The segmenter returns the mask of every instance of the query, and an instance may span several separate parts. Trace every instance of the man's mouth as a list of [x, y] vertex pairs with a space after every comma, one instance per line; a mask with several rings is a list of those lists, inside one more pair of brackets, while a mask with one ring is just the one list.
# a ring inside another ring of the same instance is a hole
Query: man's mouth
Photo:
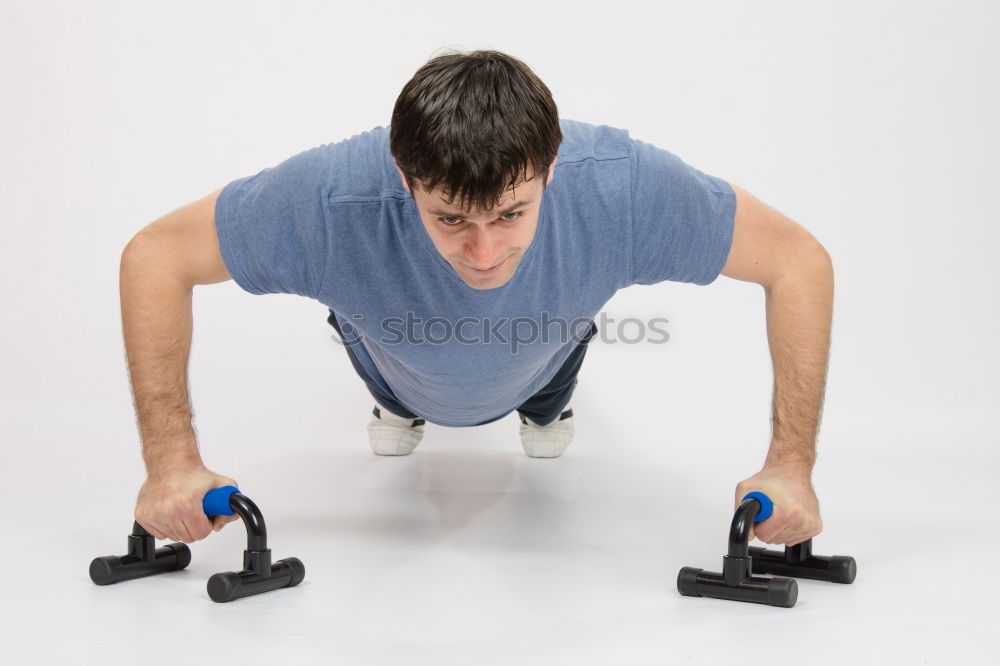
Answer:
[[497, 271], [499, 267], [505, 263], [507, 259], [504, 260], [490, 268], [486, 269], [481, 269], [470, 266], [468, 267], [477, 274], [485, 275], [493, 273]]

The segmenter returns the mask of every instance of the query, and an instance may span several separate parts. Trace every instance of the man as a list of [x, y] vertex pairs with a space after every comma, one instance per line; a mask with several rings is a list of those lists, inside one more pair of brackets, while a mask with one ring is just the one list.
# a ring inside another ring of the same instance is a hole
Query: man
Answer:
[[[524, 63], [496, 51], [445, 54], [426, 63], [404, 87], [394, 107], [391, 125], [297, 154], [277, 166], [233, 182], [205, 198], [150, 224], [131, 240], [122, 255], [121, 286], [125, 342], [148, 476], [138, 496], [135, 519], [156, 537], [189, 542], [207, 537], [212, 526], [200, 510], [200, 499], [211, 488], [236, 482], [205, 469], [198, 454], [186, 385], [193, 286], [233, 279], [250, 293], [293, 293], [319, 300], [376, 402], [368, 428], [372, 450], [379, 455], [408, 455], [419, 444], [426, 420], [455, 428], [490, 423], [518, 410], [522, 445], [529, 457], [561, 456], [573, 434], [571, 398], [597, 313], [620, 287], [672, 280], [705, 285], [722, 275], [763, 285], [767, 298], [767, 325], [775, 375], [772, 442], [762, 470], [736, 487], [736, 501], [752, 489], [765, 492], [776, 502], [773, 517], [756, 527], [761, 541], [793, 545], [818, 534], [822, 527], [811, 477], [825, 380], [834, 280], [829, 254], [805, 229], [740, 189], [690, 167], [669, 152], [631, 138], [625, 130], [559, 118], [549, 90]], [[215, 517], [216, 531], [235, 517]]]

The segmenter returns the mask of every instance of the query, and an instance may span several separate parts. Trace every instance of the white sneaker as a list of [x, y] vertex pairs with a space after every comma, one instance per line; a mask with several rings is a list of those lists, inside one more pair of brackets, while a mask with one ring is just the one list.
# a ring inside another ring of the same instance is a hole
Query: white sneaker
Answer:
[[377, 405], [373, 409], [373, 415], [367, 427], [369, 434], [370, 445], [375, 455], [397, 456], [411, 454], [422, 439], [425, 421], [421, 418], [413, 419], [403, 418]]
[[566, 408], [556, 420], [545, 426], [540, 426], [523, 416], [519, 415], [521, 421], [520, 430], [521, 441], [525, 452], [531, 458], [553, 458], [561, 456], [571, 441], [574, 435], [573, 410], [568, 404]]

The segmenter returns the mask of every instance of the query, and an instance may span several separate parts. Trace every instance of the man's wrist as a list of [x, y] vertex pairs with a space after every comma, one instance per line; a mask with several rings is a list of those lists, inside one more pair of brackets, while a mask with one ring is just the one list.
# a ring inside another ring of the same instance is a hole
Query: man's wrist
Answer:
[[797, 473], [809, 477], [815, 465], [816, 457], [813, 448], [800, 443], [794, 444], [778, 441], [772, 441], [764, 465], [764, 469], [781, 469], [791, 473]]
[[168, 443], [161, 442], [153, 446], [147, 444], [144, 459], [148, 478], [157, 478], [179, 473], [183, 473], [195, 470], [204, 466], [195, 442], [191, 440], [181, 440]]

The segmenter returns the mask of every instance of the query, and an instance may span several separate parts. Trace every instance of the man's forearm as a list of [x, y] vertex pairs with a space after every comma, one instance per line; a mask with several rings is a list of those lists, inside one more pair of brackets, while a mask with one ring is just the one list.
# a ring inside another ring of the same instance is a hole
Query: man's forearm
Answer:
[[816, 443], [822, 412], [828, 364], [832, 318], [834, 282], [832, 264], [824, 250], [819, 249], [795, 269], [765, 288], [768, 339], [774, 371], [774, 383], [772, 413], [772, 439], [765, 466], [790, 465], [799, 467], [806, 473], [811, 472], [816, 458]]
[[192, 333], [192, 288], [171, 274], [153, 242], [145, 240], [140, 233], [126, 248], [122, 256], [120, 271], [120, 289], [122, 320], [128, 367], [147, 474], [154, 475], [174, 467], [200, 464], [187, 386], [187, 369]]

